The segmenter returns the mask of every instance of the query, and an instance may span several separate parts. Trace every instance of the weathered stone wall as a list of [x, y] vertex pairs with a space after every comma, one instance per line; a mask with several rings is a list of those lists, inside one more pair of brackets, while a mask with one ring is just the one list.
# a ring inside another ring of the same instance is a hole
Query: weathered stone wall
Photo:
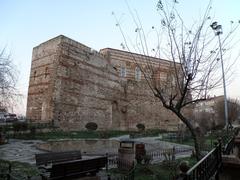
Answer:
[[163, 107], [159, 99], [154, 97], [152, 92], [145, 81], [143, 73], [141, 75], [141, 80], [136, 80], [135, 71], [137, 66], [136, 61], [143, 68], [147, 65], [146, 61], [152, 66], [161, 70], [158, 73], [158, 77], [161, 78], [161, 81], [167, 81], [167, 77], [169, 73], [170, 69], [172, 69], [170, 61], [162, 60], [152, 57], [147, 57], [139, 54], [131, 53], [109, 48], [100, 50], [100, 52], [113, 66], [117, 71], [120, 76], [120, 67], [126, 67], [126, 77], [121, 79], [127, 79], [127, 82], [123, 83], [126, 93], [125, 95], [127, 102], [124, 109], [127, 109], [127, 121], [126, 127], [130, 129], [136, 129], [136, 124], [140, 123], [144, 124], [148, 128], [159, 128], [163, 129], [176, 130], [179, 123], [179, 119], [172, 113], [164, 108]]
[[[48, 121], [52, 121], [56, 125], [66, 130], [73, 130], [84, 129], [87, 122], [97, 122], [99, 129], [136, 129], [136, 124], [141, 123], [145, 124], [146, 128], [176, 129], [179, 121], [173, 114], [163, 108], [158, 99], [154, 98], [142, 75], [141, 81], [135, 81], [135, 70], [136, 66], [132, 58], [132, 54], [123, 51], [110, 49], [103, 49], [99, 53], [75, 41], [63, 36], [59, 36], [34, 48], [29, 86], [27, 113], [27, 118], [34, 119], [41, 122]], [[125, 79], [119, 76], [121, 64], [127, 67], [127, 71]], [[168, 61], [162, 61], [162, 67], [166, 69], [170, 68]], [[133, 54], [137, 57], [142, 55]], [[152, 61], [157, 61], [153, 57]]]
[[149, 129], [156, 128], [171, 130], [176, 130], [177, 128], [177, 124], [179, 123], [179, 119], [169, 111], [164, 108], [163, 107], [159, 99], [154, 97], [152, 93], [146, 83], [142, 82], [139, 82], [128, 80], [127, 85], [127, 100], [128, 102], [126, 106], [127, 112], [127, 116], [128, 128], [130, 129], [134, 129], [136, 128], [136, 124], [141, 123], [145, 125], [145, 127]]
[[[77, 128], [84, 129], [86, 122], [96, 122], [100, 129], [108, 129], [114, 127], [118, 127], [118, 122], [112, 116], [112, 110], [115, 100], [122, 100], [123, 89], [120, 84], [118, 76], [116, 72], [109, 63], [100, 54], [81, 44], [67, 38], [64, 38], [61, 43], [60, 48], [60, 52], [61, 52], [58, 64], [57, 77], [56, 85], [58, 90], [55, 93], [56, 101], [55, 118], [54, 116], [55, 124], [68, 129], [75, 129]], [[122, 114], [117, 115], [122, 119]]]
[[61, 41], [62, 40], [58, 37], [41, 44], [33, 49], [31, 69], [29, 83], [28, 95], [27, 106], [27, 111], [26, 116], [33, 121], [37, 121], [41, 120], [42, 122], [46, 121], [47, 122], [52, 119], [54, 106], [53, 101], [54, 84], [55, 80], [56, 63], [58, 59], [58, 46]]
[[[135, 71], [137, 66], [141, 66], [142, 69], [147, 72], [147, 68], [154, 68], [156, 75], [160, 78], [161, 75], [162, 80], [166, 80], [167, 76], [167, 75], [171, 69], [171, 65], [173, 65], [173, 63], [169, 61], [148, 56], [145, 56], [140, 54], [132, 53], [115, 49], [107, 48], [103, 49], [101, 49], [100, 52], [112, 65], [117, 70], [119, 75], [120, 75], [120, 71], [121, 67], [125, 67], [126, 69], [126, 75], [125, 79], [136, 80], [136, 71]], [[142, 72], [141, 75], [141, 80], [144, 80], [144, 76]]]

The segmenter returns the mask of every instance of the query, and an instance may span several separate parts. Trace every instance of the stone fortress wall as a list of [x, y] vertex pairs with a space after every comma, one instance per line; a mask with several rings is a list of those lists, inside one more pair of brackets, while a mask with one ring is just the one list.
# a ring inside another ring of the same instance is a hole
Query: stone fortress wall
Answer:
[[[155, 129], [176, 130], [180, 120], [174, 115], [163, 107], [159, 100], [154, 97], [150, 89], [147, 85], [142, 74], [137, 67], [134, 58], [141, 61], [145, 56], [109, 48], [103, 49], [98, 52], [80, 43], [61, 35], [39, 45], [33, 49], [31, 71], [29, 83], [27, 110], [27, 118], [34, 122], [51, 122], [55, 125], [65, 130], [83, 130], [88, 122], [96, 122], [99, 129], [104, 130], [112, 129], [119, 130], [131, 130], [136, 129], [136, 125], [140, 123], [144, 124], [148, 129]], [[171, 62], [150, 57], [146, 57], [153, 62], [156, 62], [156, 66], [161, 66], [160, 77], [166, 80], [167, 72], [171, 67]]]

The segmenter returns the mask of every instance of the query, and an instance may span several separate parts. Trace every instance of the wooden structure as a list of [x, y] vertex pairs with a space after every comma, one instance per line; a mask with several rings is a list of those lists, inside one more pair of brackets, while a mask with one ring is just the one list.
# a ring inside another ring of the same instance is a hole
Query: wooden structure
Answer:
[[67, 151], [63, 152], [53, 152], [37, 154], [35, 155], [36, 163], [37, 166], [41, 166], [42, 165], [47, 166], [49, 164], [60, 162], [75, 160], [81, 159], [82, 157], [81, 152], [79, 151]]
[[42, 179], [49, 179], [53, 180], [58, 179], [64, 179], [76, 177], [82, 177], [91, 175], [93, 176], [102, 168], [106, 166], [107, 162], [107, 157], [102, 157], [98, 156], [92, 157], [86, 157], [82, 158], [81, 153], [80, 151], [71, 151], [67, 152], [53, 152], [40, 154], [36, 154], [36, 164], [40, 170]]

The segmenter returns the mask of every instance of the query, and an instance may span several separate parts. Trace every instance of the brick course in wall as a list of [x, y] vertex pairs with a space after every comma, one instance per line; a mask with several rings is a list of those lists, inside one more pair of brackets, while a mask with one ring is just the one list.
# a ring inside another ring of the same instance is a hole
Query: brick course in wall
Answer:
[[[99, 129], [105, 130], [109, 129], [122, 130], [135, 130], [138, 123], [142, 123], [149, 129], [155, 129], [176, 130], [179, 123], [179, 119], [169, 111], [164, 108], [159, 100], [154, 97], [150, 89], [147, 85], [142, 74], [140, 74], [140, 79], [136, 80], [136, 67], [135, 59], [139, 60], [139, 63], [144, 64], [145, 59], [150, 60], [158, 66], [161, 65], [160, 73], [162, 78], [166, 80], [166, 72], [171, 70], [171, 62], [150, 57], [109, 48], [103, 49], [97, 52], [82, 44], [61, 35], [39, 45], [33, 49], [31, 71], [29, 83], [27, 110], [27, 118], [34, 122], [51, 122], [64, 130], [84, 130], [87, 122], [97, 122]], [[121, 67], [126, 67], [126, 77], [121, 77]]]

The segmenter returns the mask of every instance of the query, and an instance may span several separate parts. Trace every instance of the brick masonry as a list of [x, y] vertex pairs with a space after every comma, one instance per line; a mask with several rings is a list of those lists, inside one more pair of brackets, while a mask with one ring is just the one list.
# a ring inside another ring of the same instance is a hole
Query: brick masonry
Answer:
[[[64, 130], [83, 130], [87, 122], [97, 122], [99, 129], [105, 130], [109, 129], [122, 130], [135, 130], [138, 123], [143, 123], [148, 129], [157, 128], [168, 130], [176, 130], [180, 120], [174, 115], [163, 107], [158, 99], [154, 97], [150, 89], [147, 85], [141, 73], [136, 81], [136, 70], [137, 66], [135, 60], [139, 60], [139, 63], [144, 64], [144, 58], [147, 58], [158, 66], [162, 66], [159, 72], [164, 81], [167, 77], [167, 73], [171, 68], [171, 62], [150, 57], [109, 48], [103, 49], [98, 52], [80, 43], [61, 35], [39, 45], [33, 49], [32, 61], [29, 85], [27, 107], [27, 118], [34, 122], [51, 122]], [[126, 68], [124, 77], [120, 76], [122, 67]]]

